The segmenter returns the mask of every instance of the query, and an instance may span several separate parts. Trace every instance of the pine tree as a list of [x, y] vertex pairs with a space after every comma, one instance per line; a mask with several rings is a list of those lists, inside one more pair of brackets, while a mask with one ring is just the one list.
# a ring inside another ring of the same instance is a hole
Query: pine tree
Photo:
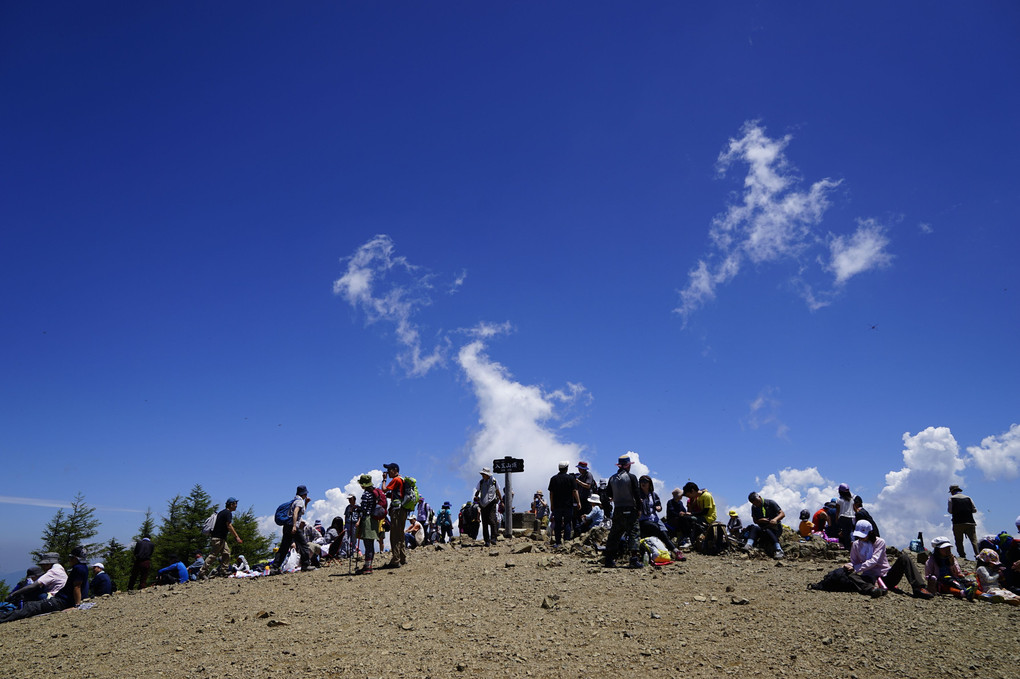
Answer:
[[205, 552], [208, 545], [208, 537], [202, 534], [201, 529], [207, 517], [217, 509], [211, 502], [211, 496], [197, 483], [185, 499], [178, 495], [169, 501], [167, 514], [163, 519], [155, 544], [154, 561], [160, 567], [164, 567], [172, 563], [171, 556], [188, 564], [196, 551]]
[[112, 539], [102, 547], [101, 557], [104, 565], [104, 569], [114, 583], [114, 590], [119, 591], [126, 591], [133, 563], [133, 557], [132, 550], [123, 545], [115, 538]]
[[138, 534], [134, 536], [133, 540], [137, 541], [144, 537], [148, 536], [151, 540], [154, 537], [156, 530], [155, 522], [153, 518], [151, 507], [146, 510], [144, 519], [138, 530]]
[[91, 555], [99, 545], [87, 541], [98, 533], [100, 521], [94, 517], [95, 508], [88, 506], [82, 494], [78, 492], [71, 504], [70, 511], [66, 514], [61, 507], [45, 528], [41, 537], [43, 545], [40, 550], [31, 552], [34, 560], [39, 561], [46, 552], [57, 552], [62, 563], [66, 562], [72, 549], [81, 544]]

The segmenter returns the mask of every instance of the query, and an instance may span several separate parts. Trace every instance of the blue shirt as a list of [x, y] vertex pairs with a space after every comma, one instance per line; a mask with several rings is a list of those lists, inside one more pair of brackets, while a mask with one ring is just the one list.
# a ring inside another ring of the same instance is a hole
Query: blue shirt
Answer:
[[186, 566], [181, 562], [179, 561], [158, 571], [159, 574], [170, 572], [176, 569], [179, 583], [183, 584], [189, 582], [189, 574]]
[[105, 571], [101, 571], [93, 577], [90, 584], [91, 596], [96, 597], [112, 593], [113, 588], [111, 579]]
[[55, 595], [71, 605], [75, 605], [74, 596], [73, 592], [76, 584], [81, 586], [81, 598], [84, 599], [88, 597], [88, 567], [81, 563], [76, 563], [68, 572], [68, 577], [64, 586]]

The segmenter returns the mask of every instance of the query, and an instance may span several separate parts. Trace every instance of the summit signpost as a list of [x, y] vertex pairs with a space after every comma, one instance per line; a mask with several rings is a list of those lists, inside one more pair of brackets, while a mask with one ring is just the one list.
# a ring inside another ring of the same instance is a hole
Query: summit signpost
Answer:
[[504, 507], [505, 537], [509, 539], [512, 535], [512, 518], [513, 514], [512, 501], [513, 493], [512, 495], [511, 473], [524, 472], [524, 460], [520, 458], [514, 458], [506, 455], [503, 459], [493, 459], [493, 473], [505, 473], [504, 490]]

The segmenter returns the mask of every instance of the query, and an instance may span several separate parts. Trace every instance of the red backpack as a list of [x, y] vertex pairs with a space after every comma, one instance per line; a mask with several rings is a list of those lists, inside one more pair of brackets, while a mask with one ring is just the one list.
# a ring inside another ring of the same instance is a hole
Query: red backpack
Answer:
[[387, 514], [387, 499], [384, 491], [378, 488], [373, 487], [373, 494], [375, 495], [376, 505], [373, 511], [373, 518], [380, 519], [384, 518]]

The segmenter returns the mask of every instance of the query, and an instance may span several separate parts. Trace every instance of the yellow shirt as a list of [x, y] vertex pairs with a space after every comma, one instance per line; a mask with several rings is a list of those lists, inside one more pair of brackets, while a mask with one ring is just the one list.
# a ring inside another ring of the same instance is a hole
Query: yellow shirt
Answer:
[[693, 513], [701, 515], [707, 523], [714, 523], [717, 518], [716, 506], [712, 495], [708, 491], [702, 491], [697, 498], [695, 502], [695, 509]]

